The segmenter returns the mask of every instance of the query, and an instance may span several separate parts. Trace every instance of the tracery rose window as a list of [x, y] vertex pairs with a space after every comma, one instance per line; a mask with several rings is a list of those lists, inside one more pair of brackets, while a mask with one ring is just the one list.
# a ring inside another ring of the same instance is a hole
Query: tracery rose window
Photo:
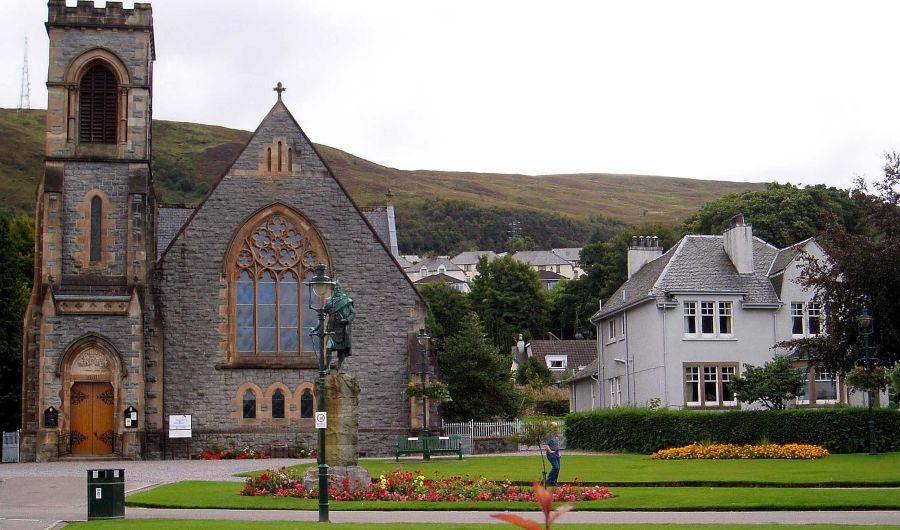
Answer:
[[236, 352], [243, 353], [273, 354], [315, 350], [312, 340], [302, 329], [316, 325], [316, 315], [308, 309], [308, 293], [303, 284], [312, 274], [316, 264], [325, 260], [319, 255], [315, 242], [286, 215], [276, 214], [267, 217], [252, 229], [242, 242], [236, 258], [235, 305]]

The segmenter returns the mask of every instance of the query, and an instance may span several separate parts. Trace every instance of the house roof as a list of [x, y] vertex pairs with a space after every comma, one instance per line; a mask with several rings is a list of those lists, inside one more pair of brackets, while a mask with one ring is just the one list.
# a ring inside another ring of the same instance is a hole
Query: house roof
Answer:
[[466, 283], [465, 281], [442, 273], [427, 276], [414, 282], [416, 284], [425, 284], [439, 282], [444, 282], [450, 284], [462, 284]]
[[194, 211], [194, 208], [161, 206], [158, 208], [157, 227], [157, 239], [158, 259], [162, 254], [162, 250], [166, 249], [178, 233], [184, 224]]
[[573, 248], [558, 248], [552, 249], [552, 252], [556, 254], [560, 257], [570, 262], [576, 262], [580, 261], [581, 247]]
[[512, 258], [516, 260], [533, 266], [550, 265], [569, 265], [569, 262], [556, 254], [552, 251], [543, 250], [541, 251], [519, 251], [512, 255]]
[[558, 280], [564, 278], [563, 276], [557, 273], [551, 271], [543, 270], [538, 272], [540, 281], [547, 281]]
[[598, 355], [597, 348], [597, 342], [594, 340], [582, 339], [576, 340], [532, 340], [530, 343], [531, 354], [536, 358], [543, 361], [547, 355], [567, 355], [567, 365], [577, 371], [581, 367], [589, 365], [592, 361], [596, 360]]
[[595, 375], [598, 373], [599, 362], [599, 358], [596, 358], [584, 368], [576, 372], [572, 377], [567, 380], [567, 382], [572, 382], [585, 379]]
[[[391, 252], [395, 257], [399, 257], [397, 237], [393, 206], [366, 207], [360, 208], [362, 213], [376, 232], [389, 247]], [[401, 262], [401, 266], [405, 265]]]
[[485, 255], [489, 261], [497, 258], [497, 254], [494, 252], [489, 250], [487, 251], [465, 251], [451, 258], [452, 262], [458, 265], [467, 264], [477, 264], [480, 257]]
[[430, 271], [437, 271], [439, 266], [443, 265], [446, 271], [463, 271], [460, 267], [453, 263], [448, 256], [438, 256], [435, 257], [424, 259], [409, 267], [414, 273], [420, 270], [424, 267]]
[[768, 272], [780, 251], [757, 237], [753, 237], [753, 250], [754, 270], [752, 274], [739, 274], [724, 249], [724, 237], [709, 235], [687, 235], [662, 256], [646, 264], [617, 290], [591, 320], [596, 321], [636, 303], [653, 300], [663, 304], [670, 294], [682, 292], [723, 293], [743, 294], [745, 304], [780, 304], [780, 300], [769, 278]]

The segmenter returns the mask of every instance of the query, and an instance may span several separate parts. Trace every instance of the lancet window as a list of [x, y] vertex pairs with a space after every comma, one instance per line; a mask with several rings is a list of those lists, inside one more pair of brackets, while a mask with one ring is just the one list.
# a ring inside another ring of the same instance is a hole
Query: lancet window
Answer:
[[79, 141], [86, 143], [96, 143], [111, 144], [116, 143], [117, 137], [118, 107], [118, 84], [115, 74], [100, 61], [90, 67], [81, 80], [79, 90]]

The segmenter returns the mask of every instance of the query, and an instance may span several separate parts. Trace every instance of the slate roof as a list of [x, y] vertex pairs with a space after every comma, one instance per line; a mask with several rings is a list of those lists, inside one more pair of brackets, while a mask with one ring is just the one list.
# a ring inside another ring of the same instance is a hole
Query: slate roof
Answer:
[[486, 255], [489, 261], [497, 258], [497, 254], [489, 250], [487, 251], [470, 251], [462, 252], [451, 259], [452, 262], [458, 265], [469, 264], [477, 264], [480, 257]]
[[572, 382], [588, 378], [598, 373], [599, 358], [595, 358], [594, 360], [583, 369], [575, 373], [572, 377], [567, 380], [567, 382]]
[[157, 219], [157, 259], [159, 259], [190, 216], [194, 212], [194, 208], [178, 207], [161, 207], [157, 209], [158, 214]]
[[538, 272], [540, 281], [546, 281], [559, 280], [565, 277], [557, 273], [551, 271], [543, 270]]
[[512, 258], [516, 260], [533, 266], [550, 265], [569, 265], [570, 263], [553, 252], [551, 251], [543, 250], [541, 251], [519, 251], [512, 255]]
[[572, 248], [558, 248], [552, 249], [552, 252], [556, 254], [560, 257], [570, 262], [580, 262], [580, 255], [582, 247]]
[[779, 250], [758, 238], [753, 238], [754, 273], [743, 275], [738, 273], [724, 249], [724, 237], [708, 235], [687, 235], [662, 256], [646, 264], [617, 290], [591, 320], [596, 321], [629, 306], [643, 301], [654, 300], [661, 304], [667, 301], [667, 293], [687, 292], [708, 293], [739, 293], [744, 295], [744, 304], [779, 304], [780, 300], [770, 280], [768, 273], [773, 263], [779, 255]]
[[443, 273], [438, 274], [433, 274], [421, 279], [414, 282], [416, 284], [425, 284], [439, 282], [444, 282], [450, 284], [463, 284], [467, 282]]
[[440, 265], [444, 265], [446, 271], [458, 271], [462, 272], [461, 268], [452, 262], [448, 256], [437, 256], [439, 257], [427, 258], [414, 264], [409, 269], [413, 272], [418, 272], [422, 267], [426, 267], [428, 271], [437, 271]]
[[381, 239], [388, 245], [389, 249], [394, 256], [398, 257], [399, 253], [394, 216], [393, 206], [382, 206], [378, 207], [366, 207], [360, 209], [363, 214]]
[[596, 361], [598, 355], [597, 348], [597, 342], [594, 340], [582, 339], [576, 340], [532, 340], [530, 343], [531, 354], [536, 358], [543, 361], [547, 355], [567, 355], [567, 366], [577, 371], [580, 367], [589, 365], [592, 361]]

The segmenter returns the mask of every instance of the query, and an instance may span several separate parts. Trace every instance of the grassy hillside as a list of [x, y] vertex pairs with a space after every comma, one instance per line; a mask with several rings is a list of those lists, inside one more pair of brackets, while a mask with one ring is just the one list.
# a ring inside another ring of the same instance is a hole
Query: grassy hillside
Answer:
[[[705, 202], [729, 193], [763, 186], [758, 184], [637, 175], [593, 174], [535, 176], [422, 170], [408, 171], [385, 167], [324, 145], [318, 145], [321, 154], [358, 204], [363, 206], [383, 204], [389, 188], [399, 213], [420, 209], [426, 200], [436, 198], [470, 203], [483, 209], [524, 212], [531, 211], [539, 215], [565, 216], [579, 222], [601, 217], [630, 224], [657, 222], [673, 225], [695, 211]], [[196, 203], [238, 154], [249, 137], [249, 132], [207, 125], [155, 120], [153, 124], [155, 187], [162, 201], [169, 203]], [[0, 109], [0, 204], [27, 211], [33, 210], [35, 190], [41, 176], [44, 141], [44, 110]]]

